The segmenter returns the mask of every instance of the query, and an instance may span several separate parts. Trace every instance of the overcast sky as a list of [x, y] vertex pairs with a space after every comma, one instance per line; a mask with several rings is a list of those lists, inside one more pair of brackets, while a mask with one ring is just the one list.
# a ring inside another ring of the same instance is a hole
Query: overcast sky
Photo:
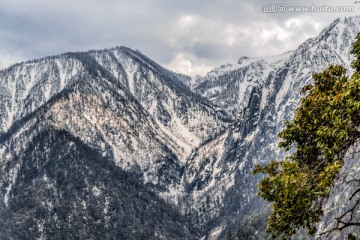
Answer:
[[[119, 46], [126, 46], [140, 51], [162, 65], [175, 71], [191, 75], [199, 74], [203, 75], [214, 67], [227, 63], [236, 63], [240, 56], [266, 56], [279, 54], [295, 48], [309, 37], [313, 37], [338, 17], [356, 15], [360, 13], [360, 4], [356, 4], [352, 1], [312, 0], [273, 1], [267, 0], [158, 0], [0, 0], [0, 69], [7, 67], [16, 62], [72, 51], [81, 51], [93, 49], [101, 49]], [[321, 12], [294, 13], [287, 10], [289, 6], [312, 6], [354, 6], [354, 12], [337, 13]], [[285, 13], [263, 13], [262, 6], [273, 3], [286, 5]]]

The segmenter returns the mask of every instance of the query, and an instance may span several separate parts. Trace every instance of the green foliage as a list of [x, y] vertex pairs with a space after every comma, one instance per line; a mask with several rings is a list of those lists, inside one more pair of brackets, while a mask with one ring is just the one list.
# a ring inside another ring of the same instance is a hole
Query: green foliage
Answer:
[[293, 151], [291, 155], [279, 162], [273, 161], [265, 166], [256, 166], [254, 173], [263, 173], [268, 175], [258, 183], [259, 195], [266, 200], [273, 203], [272, 210], [267, 223], [267, 229], [273, 237], [290, 238], [299, 228], [306, 228], [309, 234], [314, 234], [316, 230], [316, 225], [320, 220], [323, 214], [322, 209], [323, 202], [328, 198], [331, 189], [343, 164], [344, 155], [347, 150], [360, 136], [359, 130], [360, 120], [360, 35], [358, 35], [352, 51], [356, 58], [352, 63], [355, 73], [350, 77], [346, 76], [346, 71], [344, 67], [338, 65], [329, 67], [322, 72], [313, 75], [313, 84], [305, 86], [301, 91], [307, 94], [301, 101], [292, 121], [287, 121], [283, 130], [279, 135], [281, 139], [279, 146], [287, 151]]

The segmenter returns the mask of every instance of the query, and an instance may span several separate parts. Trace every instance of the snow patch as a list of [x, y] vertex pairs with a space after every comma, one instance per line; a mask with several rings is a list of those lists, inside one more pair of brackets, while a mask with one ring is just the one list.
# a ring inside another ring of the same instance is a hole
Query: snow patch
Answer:
[[9, 181], [5, 191], [4, 200], [5, 205], [8, 207], [9, 195], [10, 192], [14, 183], [15, 183], [19, 169], [20, 169], [20, 165], [21, 164], [17, 163], [14, 168], [12, 168], [9, 172], [8, 181]]

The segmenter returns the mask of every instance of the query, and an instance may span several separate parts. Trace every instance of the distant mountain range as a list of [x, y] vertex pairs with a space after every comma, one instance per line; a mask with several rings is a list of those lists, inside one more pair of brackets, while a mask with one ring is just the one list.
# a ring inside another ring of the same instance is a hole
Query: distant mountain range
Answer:
[[[206, 76], [193, 78], [167, 70], [141, 53], [125, 47], [94, 51], [69, 53], [16, 64], [0, 72], [0, 239], [217, 239], [252, 218], [264, 222], [267, 206], [256, 194], [259, 177], [251, 174], [254, 165], [283, 157], [284, 153], [277, 148], [277, 133], [282, 129], [284, 120], [291, 119], [301, 97], [300, 89], [311, 82], [312, 73], [320, 71], [331, 64], [340, 64], [349, 69], [351, 45], [360, 29], [360, 17], [336, 19], [316, 37], [308, 39], [296, 49], [277, 56], [260, 58], [242, 57], [234, 64], [226, 64], [209, 72]], [[250, 234], [261, 240], [264, 228]]]

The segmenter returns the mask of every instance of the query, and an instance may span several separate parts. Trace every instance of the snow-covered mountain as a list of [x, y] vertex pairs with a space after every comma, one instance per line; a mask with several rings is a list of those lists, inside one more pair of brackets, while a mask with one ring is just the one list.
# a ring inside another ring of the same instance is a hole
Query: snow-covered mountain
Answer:
[[[108, 50], [79, 53], [70, 53], [15, 65], [1, 72], [1, 123], [2, 128], [0, 149], [2, 164], [13, 163], [28, 147], [35, 139], [45, 131], [63, 131], [76, 138], [107, 159], [114, 162], [117, 167], [128, 172], [138, 181], [170, 202], [175, 203], [177, 198], [182, 192], [178, 191], [187, 157], [193, 149], [203, 141], [224, 130], [231, 123], [225, 113], [213, 107], [209, 101], [193, 93], [173, 74], [152, 61], [139, 52], [122, 47]], [[10, 201], [15, 197], [18, 172], [23, 163], [19, 162], [8, 169], [1, 183], [3, 187], [1, 195], [6, 208]], [[24, 161], [34, 161], [25, 157]]]
[[[65, 238], [75, 238], [86, 232], [85, 238], [97, 238], [104, 235], [107, 240], [117, 236], [130, 239], [141, 239], [144, 235], [151, 239], [195, 239], [210, 234], [214, 237], [221, 236], [226, 228], [235, 228], [245, 217], [259, 212], [265, 204], [255, 195], [258, 177], [251, 174], [254, 164], [267, 162], [281, 157], [285, 154], [277, 149], [277, 133], [281, 130], [283, 121], [292, 117], [301, 96], [299, 89], [311, 81], [311, 74], [322, 70], [330, 64], [342, 64], [349, 68], [351, 44], [360, 28], [360, 17], [337, 19], [316, 37], [307, 40], [296, 49], [277, 56], [262, 58], [241, 57], [237, 64], [227, 64], [213, 70], [204, 77], [194, 79], [168, 71], [138, 51], [123, 47], [104, 50], [64, 54], [14, 65], [0, 72], [0, 224], [0, 236], [13, 236], [20, 240], [30, 228], [31, 238], [49, 239], [59, 231], [66, 232]], [[72, 210], [58, 210], [72, 205]], [[89, 226], [98, 230], [90, 231]]]
[[[275, 57], [257, 58], [242, 57], [237, 64], [225, 65], [210, 72], [192, 89], [218, 104], [233, 116], [236, 116], [234, 123], [224, 134], [201, 146], [189, 160], [189, 166], [184, 178], [193, 187], [188, 197], [194, 209], [203, 208], [212, 220], [220, 216], [222, 224], [227, 223], [235, 226], [239, 224], [238, 220], [249, 214], [256, 214], [263, 205], [255, 195], [256, 190], [257, 176], [251, 175], [251, 170], [255, 164], [268, 162], [273, 159], [281, 159], [285, 154], [277, 148], [278, 141], [277, 134], [282, 129], [284, 120], [291, 119], [301, 97], [300, 89], [311, 82], [311, 75], [324, 69], [331, 64], [341, 64], [350, 69], [351, 56], [350, 51], [355, 37], [360, 30], [360, 17], [350, 17], [336, 20], [316, 37], [307, 40], [296, 49]], [[216, 200], [207, 205], [209, 195]], [[202, 215], [196, 218], [201, 221]], [[208, 225], [208, 219], [204, 220]]]

